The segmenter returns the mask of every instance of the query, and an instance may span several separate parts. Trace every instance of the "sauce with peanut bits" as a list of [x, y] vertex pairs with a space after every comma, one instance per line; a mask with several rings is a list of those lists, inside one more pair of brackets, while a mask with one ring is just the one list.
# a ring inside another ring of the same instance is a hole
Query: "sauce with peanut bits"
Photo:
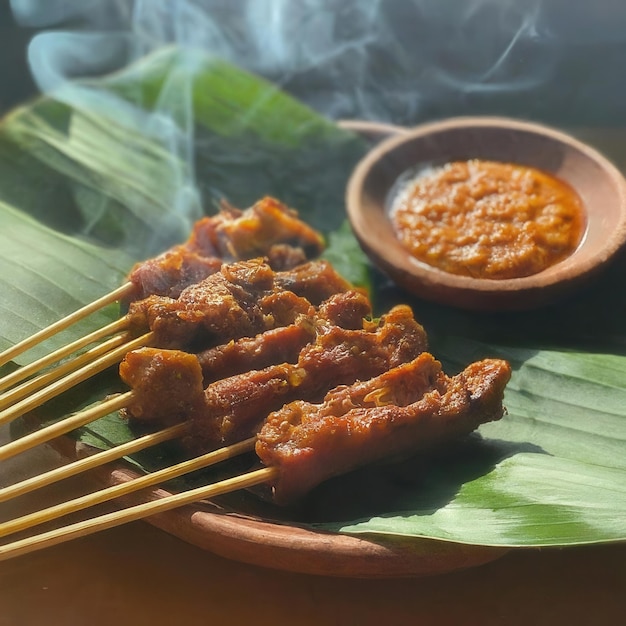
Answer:
[[512, 164], [481, 160], [470, 160], [462, 162], [453, 162], [421, 173], [410, 181], [396, 197], [391, 207], [390, 217], [398, 238], [416, 259], [450, 273], [488, 279], [510, 279], [536, 274], [569, 256], [579, 244], [584, 234], [585, 220], [583, 205], [577, 193], [566, 183], [538, 169]]

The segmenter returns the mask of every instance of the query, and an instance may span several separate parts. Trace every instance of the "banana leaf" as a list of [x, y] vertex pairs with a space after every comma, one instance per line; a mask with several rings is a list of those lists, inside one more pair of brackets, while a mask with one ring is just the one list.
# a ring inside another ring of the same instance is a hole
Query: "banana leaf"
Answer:
[[[510, 360], [515, 371], [505, 397], [507, 413], [501, 421], [483, 426], [474, 435], [418, 458], [365, 468], [330, 481], [313, 491], [300, 509], [283, 512], [264, 505], [266, 514], [337, 532], [399, 535], [498, 546], [554, 546], [619, 541], [626, 539], [626, 370], [624, 314], [623, 264], [619, 264], [588, 289], [552, 307], [521, 314], [470, 314], [411, 299], [380, 276], [361, 253], [346, 222], [342, 196], [349, 173], [369, 145], [261, 79], [214, 58], [173, 48], [159, 52], [115, 75], [66, 85], [58, 94], [38, 99], [11, 113], [0, 126], [0, 286], [3, 294], [0, 319], [0, 348], [5, 348], [119, 285], [133, 263], [184, 239], [194, 218], [214, 211], [220, 198], [244, 207], [266, 193], [280, 197], [328, 237], [327, 255], [350, 280], [369, 287], [381, 311], [397, 301], [409, 302], [431, 336], [432, 350], [451, 374], [481, 356], [499, 356]], [[118, 385], [114, 373], [90, 382], [44, 407], [52, 419], [98, 400]], [[81, 430], [77, 436], [94, 446], [107, 447], [133, 437], [125, 421], [113, 414]], [[59, 345], [118, 316], [113, 306], [54, 339]], [[169, 461], [169, 449], [132, 459], [145, 468]], [[241, 493], [236, 502], [245, 509], [255, 497]], [[35, 357], [43, 347], [19, 358], [19, 364]]]

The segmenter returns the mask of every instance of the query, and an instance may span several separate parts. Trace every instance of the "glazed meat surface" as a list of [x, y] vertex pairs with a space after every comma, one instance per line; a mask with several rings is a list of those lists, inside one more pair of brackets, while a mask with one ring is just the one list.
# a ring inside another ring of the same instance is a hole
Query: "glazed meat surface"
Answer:
[[188, 240], [156, 257], [135, 265], [128, 277], [134, 288], [128, 302], [156, 295], [178, 298], [183, 289], [215, 273], [224, 262], [230, 263], [239, 260], [246, 260], [256, 257], [266, 257], [270, 266], [275, 270], [290, 269], [320, 254], [324, 246], [323, 237], [299, 219], [296, 212], [273, 198], [266, 197], [244, 211], [225, 205], [217, 215], [203, 218], [196, 223]]
[[[185, 440], [186, 447], [196, 452], [234, 442], [254, 434], [268, 413], [297, 398], [317, 401], [338, 384], [349, 384], [360, 379], [368, 379], [413, 358], [426, 349], [427, 343], [424, 330], [415, 320], [409, 307], [400, 306], [393, 309], [377, 323], [371, 322], [358, 330], [341, 328], [321, 319], [315, 340], [302, 347], [294, 364], [285, 362], [219, 379], [209, 384], [203, 393], [196, 383], [198, 374], [202, 381], [202, 369], [199, 357], [179, 351], [160, 350], [159, 368], [150, 363], [159, 349], [145, 348], [129, 353], [120, 368], [121, 378], [134, 389], [135, 396], [127, 412], [131, 418], [153, 421], [156, 425], [165, 425], [183, 419], [191, 420], [193, 434]], [[184, 384], [183, 396], [190, 410], [185, 416], [171, 410], [172, 399], [162, 403], [162, 411], [156, 396], [159, 390], [174, 397], [181, 395], [175, 387], [179, 358], [183, 372], [190, 372], [190, 355], [196, 362], [192, 373], [180, 377]], [[168, 366], [173, 370], [168, 378], [161, 369]], [[156, 374], [160, 377], [153, 386], [149, 378]], [[165, 378], [170, 383], [169, 389], [159, 381]]]
[[[316, 312], [312, 307], [308, 315], [299, 315], [293, 323], [272, 328], [253, 337], [246, 337], [204, 350], [197, 355], [203, 372], [205, 384], [219, 379], [281, 363], [296, 363], [301, 350], [308, 344], [314, 342], [319, 329], [326, 325], [333, 325], [352, 330], [361, 329], [372, 314], [369, 301], [365, 295], [358, 291], [347, 291], [332, 296], [321, 304]], [[406, 329], [408, 342], [412, 340], [408, 337], [411, 331], [419, 332], [421, 342], [424, 330], [409, 322]], [[293, 306], [287, 299], [284, 303], [286, 310], [281, 319], [291, 318]], [[272, 306], [275, 313], [278, 308], [275, 302]]]
[[185, 287], [198, 282], [219, 270], [223, 262], [220, 258], [203, 256], [182, 246], [176, 246], [160, 255], [136, 265], [129, 275], [129, 280], [134, 284], [134, 292], [130, 300], [140, 300], [152, 295], [158, 295], [177, 298]]
[[[426, 348], [425, 334], [406, 306], [405, 316], [391, 314], [382, 318], [378, 327], [358, 330], [343, 329], [337, 326], [328, 327], [318, 334], [316, 340], [302, 348], [296, 363], [283, 363], [219, 380], [209, 385], [204, 392], [207, 402], [205, 414], [195, 413], [191, 418], [193, 435], [185, 443], [188, 448], [196, 452], [221, 445], [227, 445], [255, 434], [268, 413], [295, 399], [319, 400], [331, 389], [338, 385], [350, 384], [359, 379], [368, 379], [418, 355]], [[390, 332], [389, 326], [414, 332]]]
[[152, 422], [157, 415], [160, 424], [170, 425], [184, 421], [204, 406], [204, 392], [202, 371], [196, 356], [185, 352], [146, 347], [127, 353], [120, 365], [119, 372], [123, 381], [132, 388], [134, 397], [124, 411], [126, 416], [141, 422]]
[[353, 289], [352, 285], [338, 274], [329, 262], [322, 260], [314, 260], [285, 271], [275, 272], [275, 285], [281, 289], [291, 291], [317, 305], [336, 293]]
[[128, 315], [131, 331], [137, 335], [152, 331], [151, 346], [129, 352], [120, 365], [120, 377], [133, 391], [124, 415], [132, 422], [156, 429], [185, 422], [188, 427], [180, 442], [188, 454], [198, 454], [257, 435], [256, 451], [261, 462], [278, 470], [270, 486], [277, 504], [290, 504], [328, 478], [383, 459], [410, 455], [475, 430], [480, 424], [502, 418], [504, 389], [510, 377], [510, 365], [496, 358], [477, 361], [452, 378], [443, 372], [440, 364], [428, 351], [427, 335], [408, 305], [397, 305], [375, 320], [368, 296], [342, 278], [326, 260], [310, 260], [322, 251], [322, 237], [299, 220], [294, 212], [269, 197], [243, 212], [226, 206], [218, 215], [198, 221], [188, 241], [134, 268], [131, 276], [138, 299], [130, 303]]
[[303, 250], [307, 258], [318, 256], [324, 248], [324, 241], [321, 235], [299, 219], [297, 213], [274, 198], [265, 197], [244, 212], [230, 209], [232, 219], [225, 220], [215, 228], [215, 237], [216, 247], [225, 259], [230, 254], [230, 260], [245, 259], [267, 255], [273, 246], [286, 245]]
[[350, 289], [331, 295], [319, 305], [317, 316], [326, 320], [337, 326], [348, 329], [359, 329], [363, 327], [364, 320], [372, 317], [372, 310], [370, 301], [364, 293], [357, 290]]
[[155, 333], [154, 344], [169, 349], [191, 348], [195, 350], [217, 345], [243, 337], [252, 337], [265, 330], [294, 323], [298, 315], [310, 313], [312, 304], [318, 304], [336, 293], [349, 290], [350, 286], [330, 265], [322, 261], [312, 261], [293, 270], [276, 273], [262, 258], [228, 264], [223, 264], [217, 272], [197, 283], [185, 288], [177, 299], [154, 295], [132, 303], [128, 313], [131, 328], [137, 335], [150, 330]]
[[458, 375], [450, 378], [442, 372], [440, 363], [428, 353], [423, 353], [411, 362], [397, 367], [373, 379], [330, 391], [320, 405], [300, 400], [288, 404], [268, 416], [258, 434], [256, 452], [265, 465], [279, 468], [278, 478], [271, 484], [276, 503], [285, 504], [292, 502], [328, 478], [382, 459], [414, 453], [458, 436], [470, 433], [483, 423], [500, 419], [503, 414], [503, 393], [510, 376], [510, 366], [502, 360], [484, 360], [471, 365]]
[[314, 340], [316, 332], [314, 321], [307, 316], [302, 316], [292, 324], [268, 330], [254, 337], [237, 340], [205, 350], [197, 355], [203, 373], [205, 385], [213, 381], [249, 371], [264, 368], [277, 363], [293, 363], [297, 361], [299, 353], [306, 344]]

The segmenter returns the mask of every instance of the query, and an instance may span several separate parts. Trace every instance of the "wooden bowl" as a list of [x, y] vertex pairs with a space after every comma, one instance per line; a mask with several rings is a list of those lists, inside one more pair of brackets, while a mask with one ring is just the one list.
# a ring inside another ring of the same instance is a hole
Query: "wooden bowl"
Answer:
[[[611, 262], [626, 244], [626, 183], [618, 169], [597, 151], [568, 135], [538, 124], [499, 118], [458, 118], [407, 129], [398, 129], [396, 134], [376, 145], [357, 166], [348, 183], [346, 198], [348, 216], [356, 236], [371, 260], [400, 286], [419, 297], [447, 305], [468, 309], [489, 311], [530, 309], [552, 302], [587, 283]], [[400, 176], [414, 167], [480, 158], [534, 167], [549, 173], [571, 185], [579, 194], [586, 212], [586, 232], [579, 247], [566, 259], [536, 274], [519, 278], [495, 280], [451, 274], [417, 261], [397, 239], [388, 217], [389, 197]], [[376, 124], [347, 123], [348, 127], [370, 136], [376, 132]], [[383, 124], [379, 132], [389, 135], [397, 129]]]

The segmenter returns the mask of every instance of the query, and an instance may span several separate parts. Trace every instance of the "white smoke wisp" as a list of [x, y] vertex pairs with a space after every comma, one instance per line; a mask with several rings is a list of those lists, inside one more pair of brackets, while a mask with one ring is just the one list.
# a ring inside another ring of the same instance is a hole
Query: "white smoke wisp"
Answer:
[[[576, 71], [575, 60], [568, 64], [572, 51], [626, 42], [626, 5], [620, 0], [599, 0], [594, 3], [572, 0], [85, 0], [11, 0], [16, 19], [26, 26], [54, 28], [57, 32], [33, 41], [30, 57], [34, 77], [43, 91], [52, 90], [64, 79], [101, 72], [123, 65], [163, 46], [172, 45], [198, 48], [275, 81], [330, 117], [362, 117], [398, 123], [414, 123], [425, 117], [457, 113], [476, 102], [493, 108], [511, 106], [520, 117], [526, 113], [517, 96], [527, 96], [528, 115], [534, 115], [538, 97], [544, 97], [555, 81], [568, 81], [564, 73]], [[610, 80], [599, 59], [593, 70]], [[67, 25], [85, 38], [69, 37]], [[553, 96], [557, 105], [565, 101]]]
[[[544, 6], [562, 5], [562, 1], [521, 0], [203, 0], [11, 0], [17, 21], [27, 26], [54, 28], [57, 32], [34, 38], [29, 57], [34, 76], [42, 91], [55, 90], [64, 79], [96, 74], [128, 63], [160, 47], [173, 44], [203, 50], [301, 93], [313, 106], [330, 117], [358, 116], [400, 122], [419, 119], [423, 100], [433, 103], [447, 96], [478, 92], [519, 92], [550, 79], [557, 60], [554, 41], [579, 36], [579, 30], [563, 27], [562, 15]], [[61, 29], [71, 23], [75, 36]]]
[[[166, 83], [150, 116], [131, 103], [75, 79], [103, 75], [171, 45], [186, 50], [200, 50], [264, 77], [332, 119], [363, 118], [408, 125], [439, 117], [468, 114], [501, 114], [552, 122], [545, 117], [556, 112], [558, 123], [568, 124], [570, 111], [590, 111], [589, 98], [603, 99], [584, 84], [567, 84], [579, 70], [579, 59], [586, 63], [585, 79], [610, 94], [625, 92], [610, 64], [593, 66], [583, 55], [568, 61], [569, 53], [626, 41], [626, 5], [620, 0], [598, 0], [594, 4], [576, 0], [80, 0], [10, 0], [17, 21], [26, 26], [46, 30], [32, 39], [28, 59], [37, 85], [44, 92], [81, 109], [100, 112], [158, 139], [183, 165], [178, 172], [180, 194], [173, 200], [178, 213], [194, 218], [200, 210], [195, 181], [193, 154], [195, 138], [191, 93], [194, 67], [187, 68], [188, 83]], [[193, 64], [194, 54], [184, 58]]]

